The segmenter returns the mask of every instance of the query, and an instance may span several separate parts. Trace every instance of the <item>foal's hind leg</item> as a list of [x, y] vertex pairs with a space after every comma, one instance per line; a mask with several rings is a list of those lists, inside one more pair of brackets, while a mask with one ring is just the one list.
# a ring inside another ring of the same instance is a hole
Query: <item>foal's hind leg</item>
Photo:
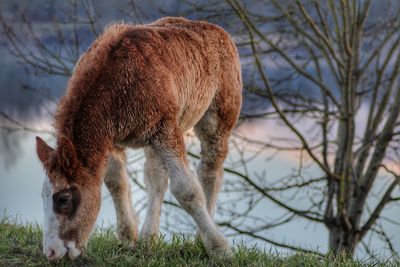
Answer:
[[215, 209], [218, 194], [221, 188], [223, 181], [223, 163], [226, 157], [228, 150], [228, 140], [230, 131], [224, 131], [222, 127], [218, 127], [220, 123], [227, 123], [219, 120], [216, 113], [215, 114], [211, 107], [195, 127], [195, 131], [201, 143], [201, 158], [200, 163], [197, 169], [198, 177], [205, 193], [208, 211], [211, 217], [213, 217]]
[[159, 230], [161, 207], [163, 200], [165, 192], [168, 186], [168, 177], [167, 172], [160, 157], [154, 149], [150, 147], [146, 147], [144, 150], [146, 158], [144, 166], [144, 174], [146, 187], [148, 198], [147, 211], [145, 220], [143, 226], [141, 230], [140, 235], [145, 238], [153, 237], [158, 235]]
[[183, 134], [179, 126], [173, 124], [168, 127], [170, 131], [159, 137], [158, 140], [154, 140], [153, 146], [160, 156], [167, 170], [171, 183], [171, 191], [183, 208], [192, 216], [198, 227], [202, 241], [209, 253], [216, 256], [231, 255], [231, 250], [229, 244], [225, 238], [218, 229], [208, 213], [206, 206], [206, 200], [201, 186], [198, 181], [189, 170], [188, 166], [183, 138]]
[[214, 215], [215, 206], [218, 194], [221, 188], [223, 180], [223, 163], [228, 152], [228, 139], [232, 130], [236, 123], [240, 111], [241, 103], [241, 86], [240, 79], [228, 78], [221, 84], [221, 89], [214, 98], [210, 106], [199, 122], [195, 126], [195, 131], [201, 143], [201, 160], [198, 169], [199, 180], [203, 187], [206, 197], [208, 210], [211, 217]]
[[118, 238], [122, 241], [127, 242], [130, 246], [134, 245], [138, 235], [138, 220], [137, 215], [132, 205], [130, 185], [129, 182], [125, 164], [125, 155], [123, 150], [115, 149], [110, 155], [104, 181], [111, 195], [116, 212]]

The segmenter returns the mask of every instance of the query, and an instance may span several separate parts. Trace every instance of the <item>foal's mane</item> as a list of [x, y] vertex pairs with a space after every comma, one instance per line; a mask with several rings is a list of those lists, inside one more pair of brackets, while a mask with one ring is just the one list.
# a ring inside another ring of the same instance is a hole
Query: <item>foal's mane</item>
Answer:
[[106, 66], [109, 54], [112, 48], [123, 38], [124, 34], [132, 25], [122, 23], [107, 25], [103, 32], [93, 43], [89, 48], [79, 59], [75, 67], [72, 75], [68, 83], [66, 93], [62, 98], [57, 108], [55, 119], [55, 126], [57, 133], [57, 137], [65, 136], [73, 140], [73, 126], [75, 114], [77, 113], [82, 103], [83, 96], [93, 85], [100, 76], [102, 71]]

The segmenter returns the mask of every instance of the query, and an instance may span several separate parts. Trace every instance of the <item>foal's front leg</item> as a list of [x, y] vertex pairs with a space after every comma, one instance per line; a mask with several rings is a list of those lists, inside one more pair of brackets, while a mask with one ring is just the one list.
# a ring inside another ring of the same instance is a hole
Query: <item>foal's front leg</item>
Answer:
[[132, 206], [131, 193], [128, 177], [125, 165], [125, 155], [123, 150], [115, 149], [111, 154], [109, 158], [104, 180], [107, 187], [111, 195], [116, 212], [117, 222], [117, 229], [118, 237], [121, 241], [126, 242], [133, 247], [138, 237], [138, 218], [136, 212]]

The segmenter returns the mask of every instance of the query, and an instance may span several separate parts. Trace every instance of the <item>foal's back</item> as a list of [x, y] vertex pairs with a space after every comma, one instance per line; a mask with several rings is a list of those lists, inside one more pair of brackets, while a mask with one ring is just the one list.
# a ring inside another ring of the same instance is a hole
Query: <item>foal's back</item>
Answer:
[[173, 87], [178, 96], [179, 114], [179, 120], [181, 127], [185, 130], [191, 127], [197, 122], [212, 103], [212, 100], [218, 95], [229, 98], [230, 94], [235, 96], [226, 100], [233, 101], [232, 105], [236, 105], [237, 96], [241, 94], [241, 82], [240, 63], [238, 54], [236, 47], [228, 34], [221, 28], [213, 24], [198, 21], [194, 22], [181, 18], [165, 18], [152, 23], [150, 27], [155, 29], [162, 38], [163, 49], [168, 52], [165, 65], [170, 72], [172, 69]]
[[195, 125], [212, 105], [218, 105], [229, 110], [230, 105], [235, 109], [230, 120], [236, 120], [239, 107], [240, 109], [241, 79], [239, 58], [235, 46], [227, 33], [220, 27], [204, 22], [195, 22], [181, 18], [164, 18], [143, 26], [123, 24], [110, 25], [81, 58], [70, 81], [68, 91], [59, 108], [60, 128], [65, 128], [62, 123], [75, 126], [75, 133], [83, 135], [87, 130], [101, 128], [102, 134], [107, 135], [116, 142], [129, 143], [133, 146], [142, 146], [147, 144], [149, 139], [161, 129], [166, 122], [176, 121], [183, 131]]

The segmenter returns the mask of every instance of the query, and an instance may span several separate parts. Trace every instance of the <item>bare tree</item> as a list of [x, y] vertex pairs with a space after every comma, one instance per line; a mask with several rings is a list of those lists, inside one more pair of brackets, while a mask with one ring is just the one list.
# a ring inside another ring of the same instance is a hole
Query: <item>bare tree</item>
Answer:
[[[393, 249], [390, 239], [381, 225], [383, 220], [399, 224], [382, 216], [382, 210], [399, 201], [400, 163], [399, 153], [400, 99], [399, 73], [400, 67], [400, 32], [399, 5], [395, 1], [385, 2], [387, 6], [379, 6], [379, 1], [284, 1], [264, 1], [264, 9], [253, 9], [235, 0], [226, 0], [242, 23], [241, 36], [248, 44], [257, 82], [248, 84], [246, 89], [264, 99], [271, 105], [265, 112], [249, 116], [276, 120], [283, 124], [288, 131], [286, 136], [265, 141], [246, 140], [277, 151], [291, 150], [298, 155], [299, 167], [273, 188], [258, 184], [253, 177], [245, 175], [244, 179], [263, 195], [293, 215], [315, 223], [325, 225], [329, 232], [329, 248], [335, 253], [344, 252], [352, 256], [355, 249], [368, 233], [375, 232]], [[291, 193], [294, 188], [310, 191], [308, 209], [301, 209], [284, 201], [288, 196], [299, 199], [304, 194]], [[387, 178], [380, 193], [373, 190], [379, 175]], [[316, 166], [319, 176], [304, 174], [305, 165]], [[279, 68], [281, 72], [278, 78], [269, 74], [272, 67]], [[251, 227], [244, 230], [231, 225], [234, 230], [251, 234], [255, 232]], [[369, 208], [370, 198], [377, 198], [375, 206]], [[273, 191], [290, 192], [279, 197]]]

